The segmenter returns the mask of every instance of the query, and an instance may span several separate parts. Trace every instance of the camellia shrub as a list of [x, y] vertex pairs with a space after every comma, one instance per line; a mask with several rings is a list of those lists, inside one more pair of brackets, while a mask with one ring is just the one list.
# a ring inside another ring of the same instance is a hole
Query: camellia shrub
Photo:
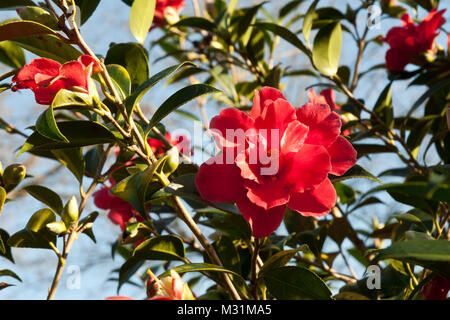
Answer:
[[[16, 252], [49, 250], [55, 254], [53, 283], [49, 283], [48, 299], [54, 299], [71, 250], [83, 233], [96, 242], [95, 234], [109, 232], [96, 226], [96, 217], [104, 214], [117, 229], [117, 239], [110, 251], [122, 261], [120, 269], [109, 270], [118, 288], [131, 284], [138, 285], [150, 300], [232, 299], [237, 300], [312, 299], [364, 300], [369, 299], [447, 299], [450, 283], [450, 63], [446, 1], [431, 0], [385, 1], [342, 1], [337, 8], [324, 1], [283, 0], [274, 2], [225, 0], [124, 0], [118, 3], [129, 10], [130, 42], [118, 43], [113, 32], [105, 33], [111, 44], [107, 52], [94, 52], [84, 36], [91, 31], [83, 23], [102, 8], [100, 0], [0, 0], [0, 8], [17, 16], [0, 23], [0, 61], [7, 72], [0, 76], [0, 92], [13, 100], [27, 90], [40, 110], [24, 132], [0, 115], [2, 140], [17, 134], [23, 143], [10, 150], [17, 162], [0, 164], [0, 227], [6, 214], [28, 221], [20, 231], [0, 229], [0, 260], [13, 262]], [[38, 168], [20, 163], [22, 154], [61, 164], [78, 194], [61, 196], [62, 185], [50, 185], [33, 174]], [[9, 210], [11, 200], [21, 201], [19, 191], [39, 201], [42, 208], [35, 212]], [[5, 293], [22, 275], [13, 268], [0, 268], [0, 290]], [[99, 293], [93, 299], [130, 300], [139, 298]], [[168, 120], [174, 115], [185, 117], [179, 129], [169, 129]], [[173, 93], [163, 100], [158, 88], [163, 80]], [[111, 28], [99, 20], [95, 28]], [[159, 107], [146, 109], [146, 100]], [[24, 113], [19, 104], [11, 113]], [[165, 68], [153, 67], [158, 62], [164, 62]], [[295, 57], [295, 64], [285, 56]], [[405, 90], [412, 94], [405, 100]]]

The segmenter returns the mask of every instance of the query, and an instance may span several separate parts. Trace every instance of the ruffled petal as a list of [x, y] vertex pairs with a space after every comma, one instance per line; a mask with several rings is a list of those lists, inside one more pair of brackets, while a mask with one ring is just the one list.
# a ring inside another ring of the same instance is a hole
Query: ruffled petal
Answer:
[[[77, 61], [71, 61], [66, 63], [61, 67], [59, 75], [63, 78], [68, 79], [67, 85], [68, 87], [71, 83], [73, 87], [74, 86], [78, 86], [82, 88], [87, 89], [88, 81], [87, 76], [85, 73], [83, 65]], [[65, 88], [69, 89], [70, 87]]]
[[287, 100], [280, 91], [274, 88], [270, 87], [264, 87], [259, 91], [255, 90], [255, 93], [253, 99], [253, 106], [250, 113], [250, 117], [254, 119], [260, 117], [265, 108], [266, 104], [270, 104], [272, 102], [278, 99], [282, 99]]
[[327, 178], [315, 189], [303, 192], [304, 193], [293, 193], [288, 204], [289, 208], [298, 212], [304, 216], [320, 217], [330, 212], [331, 208], [335, 205], [336, 201], [336, 192], [330, 180]]
[[243, 197], [237, 201], [236, 204], [238, 208], [243, 215], [246, 220], [249, 221], [253, 234], [255, 238], [261, 238], [266, 237], [273, 233], [280, 225], [283, 219], [284, 214], [286, 206], [282, 205], [268, 210], [264, 210], [264, 209], [254, 204], [246, 197]]
[[227, 147], [236, 147], [245, 144], [245, 133], [254, 126], [254, 121], [246, 113], [235, 108], [228, 108], [221, 111], [219, 116], [213, 118], [210, 123], [210, 129], [215, 138], [217, 143], [220, 148]]
[[[278, 130], [278, 136], [280, 140], [288, 124], [296, 119], [295, 108], [286, 100], [282, 99], [278, 99], [266, 105], [260, 116], [255, 121], [255, 127], [260, 129], [273, 130], [273, 129]], [[268, 138], [272, 134], [277, 134], [272, 131], [268, 131], [266, 135]]]
[[386, 68], [391, 71], [399, 72], [403, 72], [405, 67], [409, 62], [409, 54], [399, 49], [394, 48], [390, 48], [386, 53]]
[[326, 149], [322, 146], [304, 144], [302, 148], [296, 153], [290, 155], [290, 170], [288, 170], [288, 175], [285, 180], [286, 185], [290, 188], [291, 192], [303, 192], [306, 190], [311, 189], [323, 182], [331, 168], [330, 157]]
[[204, 199], [215, 202], [233, 202], [240, 198], [245, 191], [243, 187], [243, 180], [240, 174], [240, 170], [234, 163], [230, 164], [225, 163], [222, 154], [210, 159], [201, 165], [196, 176], [195, 183], [200, 194]]
[[339, 176], [344, 174], [348, 170], [356, 163], [357, 159], [357, 153], [350, 142], [340, 135], [337, 140], [330, 146], [329, 146], [327, 150], [330, 156], [331, 160], [331, 169], [330, 173], [334, 174]]
[[248, 190], [247, 194], [247, 198], [253, 203], [258, 206], [266, 210], [270, 209], [277, 206], [284, 205], [289, 201], [289, 190], [283, 181], [275, 176], [270, 176], [261, 184], [249, 180], [245, 180], [245, 186]]
[[327, 104], [319, 104], [307, 103], [297, 110], [297, 119], [301, 122], [309, 127], [309, 132], [305, 143], [310, 144], [328, 146], [336, 140], [340, 133], [341, 125], [341, 121], [339, 115], [331, 110], [330, 106]]
[[61, 64], [53, 60], [45, 58], [33, 59], [29, 64], [25, 66], [13, 77], [12, 82], [17, 82], [17, 88], [29, 88], [27, 87], [21, 87], [24, 81], [30, 81], [35, 82], [35, 76], [38, 74], [49, 75], [47, 76], [55, 77], [59, 74], [59, 70], [61, 66]]
[[307, 126], [298, 121], [291, 121], [288, 125], [285, 131], [281, 140], [281, 149], [280, 147], [282, 153], [297, 152], [302, 148], [304, 142], [307, 137], [309, 129]]

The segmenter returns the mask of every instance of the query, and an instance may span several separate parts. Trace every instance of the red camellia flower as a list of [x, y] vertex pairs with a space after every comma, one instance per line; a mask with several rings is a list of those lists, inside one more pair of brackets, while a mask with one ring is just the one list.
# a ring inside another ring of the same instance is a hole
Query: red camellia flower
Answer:
[[390, 29], [383, 41], [387, 42], [390, 46], [390, 48], [386, 54], [386, 66], [388, 70], [400, 72], [404, 71], [405, 66], [409, 63], [414, 63], [416, 56], [423, 53], [430, 53], [434, 54], [434, 41], [439, 33], [437, 30], [446, 22], [443, 16], [446, 9], [438, 11], [434, 8], [423, 20], [420, 24], [415, 25], [412, 19], [408, 14], [404, 14], [401, 19], [403, 26]]
[[350, 143], [340, 135], [341, 123], [340, 116], [332, 110], [328, 104], [316, 103], [308, 103], [295, 110], [279, 90], [265, 86], [260, 92], [255, 92], [252, 109], [249, 115], [242, 111], [232, 108], [223, 109], [220, 114], [211, 120], [210, 127], [222, 152], [201, 165], [196, 177], [196, 185], [202, 197], [212, 202], [235, 202], [245, 219], [249, 221], [255, 237], [259, 238], [268, 236], [280, 225], [287, 206], [305, 216], [319, 217], [328, 213], [335, 204], [337, 194], [327, 174], [342, 175], [356, 163], [356, 152]]
[[68, 62], [62, 65], [56, 61], [50, 59], [44, 58], [35, 59], [29, 64], [25, 66], [13, 77], [12, 81], [13, 85], [12, 90], [16, 91], [20, 89], [29, 89], [33, 90], [37, 104], [50, 105], [59, 90], [64, 89], [83, 92], [89, 94], [89, 82], [91, 75], [98, 73], [102, 71], [101, 66], [90, 55], [82, 55], [75, 61]]
[[165, 18], [167, 15], [171, 15], [176, 14], [177, 16], [185, 5], [185, 1], [183, 0], [157, 0], [156, 5], [153, 22], [154, 25], [160, 27], [164, 25], [165, 23]]
[[434, 275], [431, 280], [426, 283], [421, 289], [421, 292], [426, 300], [445, 300], [450, 290], [450, 279], [444, 277], [439, 275]]
[[130, 204], [126, 202], [122, 199], [110, 193], [110, 190], [115, 184], [114, 180], [110, 178], [111, 186], [104, 186], [93, 194], [94, 204], [99, 208], [105, 210], [109, 210], [108, 217], [113, 224], [119, 225], [122, 231], [126, 228], [125, 224], [134, 218], [138, 221], [143, 221], [143, 218], [134, 209]]

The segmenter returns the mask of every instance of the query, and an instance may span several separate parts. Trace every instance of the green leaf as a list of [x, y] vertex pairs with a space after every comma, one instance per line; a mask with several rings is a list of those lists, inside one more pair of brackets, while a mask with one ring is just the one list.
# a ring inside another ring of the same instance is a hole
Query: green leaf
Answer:
[[90, 107], [92, 104], [91, 98], [86, 94], [72, 91], [64, 89], [58, 91], [52, 102], [53, 109], [58, 109], [62, 108], [66, 109], [77, 108], [81, 108]]
[[80, 8], [80, 20], [82, 26], [91, 16], [94, 12], [98, 6], [101, 0], [75, 0], [76, 5]]
[[12, 40], [18, 38], [28, 37], [30, 36], [50, 34], [51, 35], [56, 35], [56, 32], [46, 26], [36, 22], [30, 21], [13, 21], [0, 24], [0, 41], [8, 40]]
[[154, 237], [143, 242], [133, 251], [133, 256], [136, 257], [147, 260], [161, 260], [165, 261], [176, 260], [185, 261], [185, 250], [184, 245], [182, 239], [177, 236], [173, 235], [164, 235], [162, 236]]
[[269, 31], [273, 32], [274, 34], [279, 36], [290, 43], [294, 46], [301, 50], [303, 52], [308, 56], [309, 56], [309, 50], [297, 36], [288, 29], [284, 27], [277, 24], [271, 23], [256, 23], [255, 25], [256, 27], [260, 27]]
[[41, 114], [36, 123], [36, 128], [37, 132], [43, 136], [50, 139], [57, 141], [70, 142], [60, 131], [56, 122], [53, 111], [53, 103], [45, 112]]
[[6, 194], [7, 194], [5, 189], [1, 186], [0, 187], [0, 214], [1, 214], [3, 207], [4, 204], [6, 199]]
[[0, 42], [0, 61], [10, 67], [15, 68], [20, 68], [24, 66], [26, 62], [25, 60], [25, 56], [23, 50], [11, 41], [4, 41]]
[[[213, 246], [223, 264], [223, 267], [239, 274], [241, 274], [240, 256], [231, 238], [225, 235], [219, 237], [219, 239], [214, 242]], [[208, 261], [205, 260], [205, 262], [210, 262], [208, 257], [205, 253], [205, 257]]]
[[267, 260], [262, 267], [259, 272], [258, 277], [263, 277], [265, 273], [270, 272], [274, 269], [285, 266], [298, 252], [305, 250], [306, 247], [307, 249], [307, 245], [303, 245], [298, 248], [294, 249], [281, 251], [276, 253]]
[[346, 180], [359, 178], [372, 180], [382, 184], [381, 180], [360, 166], [358, 165], [354, 165], [353, 167], [349, 169], [346, 173], [341, 176], [337, 176], [331, 175], [329, 177], [332, 182], [337, 182]]
[[110, 47], [107, 53], [105, 60], [105, 64], [118, 64], [126, 68], [130, 77], [132, 85], [133, 90], [149, 78], [149, 70], [147, 53], [145, 51], [143, 47], [136, 43], [120, 43], [114, 45]]
[[56, 16], [51, 12], [40, 7], [34, 6], [27, 6], [27, 7], [16, 10], [18, 14], [21, 18], [23, 20], [36, 22], [46, 26], [52, 29], [60, 29], [58, 24], [58, 20]]
[[116, 64], [111, 64], [106, 66], [108, 72], [114, 84], [118, 90], [122, 100], [125, 100], [128, 95], [130, 95], [131, 89], [131, 79], [127, 71], [123, 66]]
[[374, 113], [378, 115], [384, 122], [388, 127], [392, 129], [394, 124], [393, 111], [391, 86], [392, 82], [389, 83], [383, 90], [377, 100], [373, 108]]
[[238, 41], [242, 41], [243, 47], [247, 46], [248, 43], [253, 30], [253, 27], [251, 27], [251, 24], [255, 21], [257, 12], [261, 7], [262, 5], [266, 3], [267, 2], [261, 2], [261, 3], [246, 10], [244, 15], [241, 18], [238, 24], [237, 29], [237, 33]]
[[125, 103], [128, 114], [130, 118], [133, 114], [133, 111], [138, 102], [140, 101], [147, 91], [151, 89], [155, 85], [163, 79], [170, 76], [182, 67], [188, 65], [195, 65], [190, 62], [183, 62], [183, 63], [169, 67], [152, 76], [152, 77], [146, 80], [142, 84], [138, 86], [131, 96], [126, 99]]
[[39, 201], [45, 204], [55, 211], [59, 216], [62, 212], [63, 207], [63, 203], [61, 199], [58, 194], [51, 190], [43, 186], [37, 185], [31, 185], [23, 188], [25, 191]]
[[149, 127], [151, 128], [158, 123], [173, 111], [179, 107], [194, 99], [204, 95], [219, 92], [220, 90], [210, 86], [203, 84], [194, 84], [181, 89], [172, 95], [165, 101], [164, 101], [156, 111], [150, 121]]
[[216, 27], [216, 25], [211, 21], [205, 18], [201, 17], [187, 17], [182, 19], [173, 25], [175, 27], [190, 27], [208, 31], [212, 32]]
[[2, 0], [0, 3], [0, 10], [14, 10], [17, 8], [23, 7], [26, 6], [35, 6], [35, 4], [33, 1], [29, 0]]
[[287, 300], [307, 299], [322, 300], [330, 300], [332, 294], [330, 290], [321, 278], [311, 271], [305, 268], [294, 266], [285, 266], [281, 267], [275, 268], [261, 276], [271, 294], [278, 299]]
[[357, 152], [358, 157], [361, 157], [365, 155], [377, 153], [392, 153], [397, 151], [397, 147], [389, 145], [371, 144], [364, 144], [360, 143], [358, 144], [354, 143], [353, 146]]
[[14, 259], [13, 259], [11, 251], [11, 247], [8, 245], [9, 235], [5, 230], [1, 229], [0, 230], [0, 256], [1, 256], [9, 260], [13, 263], [14, 263]]
[[[197, 272], [208, 271], [219, 272], [228, 273], [242, 280], [243, 280], [242, 277], [238, 274], [232, 271], [216, 265], [203, 263], [192, 263], [183, 265], [181, 265], [170, 269], [173, 270], [180, 274], [182, 274], [192, 272]], [[170, 270], [168, 270], [158, 276], [158, 278], [162, 278], [162, 277], [170, 275]]]
[[51, 152], [59, 162], [65, 166], [72, 172], [81, 185], [85, 170], [85, 160], [82, 153], [82, 148], [67, 148], [63, 149], [51, 150]]
[[52, 59], [61, 63], [64, 63], [68, 61], [76, 60], [82, 53], [72, 46], [64, 42], [56, 36], [49, 34], [42, 34], [40, 35], [36, 35], [19, 38], [15, 38], [13, 42], [24, 49], [41, 57]]
[[421, 198], [430, 200], [439, 201], [450, 202], [450, 185], [446, 184], [429, 185], [427, 182], [405, 182], [403, 183], [392, 183], [383, 185], [372, 189], [367, 192], [366, 195], [374, 192], [383, 191], [391, 192], [409, 195], [410, 197]]
[[4, 270], [0, 270], [0, 277], [4, 276], [8, 276], [16, 279], [21, 282], [22, 282], [21, 278], [15, 273], [13, 271], [6, 269], [2, 269]]
[[320, 29], [314, 40], [312, 56], [313, 62], [316, 68], [323, 74], [327, 76], [334, 76], [338, 71], [342, 39], [342, 32], [340, 23], [331, 23]]
[[33, 248], [51, 249], [50, 243], [55, 244], [56, 240], [56, 236], [49, 231], [46, 226], [48, 224], [56, 221], [55, 214], [49, 209], [41, 209], [33, 214], [27, 223], [26, 228], [14, 234], [8, 239], [8, 244], [12, 247]]
[[19, 152], [18, 156], [24, 152], [41, 151], [72, 148], [93, 145], [115, 142], [117, 141], [117, 137], [104, 126], [98, 123], [87, 121], [67, 121], [59, 123], [59, 128], [61, 132], [69, 141], [69, 143], [55, 141], [42, 136], [38, 132], [34, 132], [26, 141]]
[[308, 10], [305, 15], [303, 22], [302, 30], [303, 36], [308, 47], [310, 47], [309, 36], [312, 27], [315, 14], [315, 9], [318, 2], [318, 0], [315, 0], [308, 9]]
[[389, 259], [394, 259], [422, 266], [438, 272], [442, 272], [446, 277], [450, 276], [450, 241], [444, 240], [429, 240], [422, 239], [418, 240], [412, 240], [395, 242], [389, 247], [384, 249], [376, 250], [377, 255], [374, 261]]
[[138, 167], [138, 172], [135, 173], [123, 179], [119, 182], [111, 189], [111, 193], [121, 198], [132, 205], [142, 216], [146, 215], [145, 203], [146, 199], [147, 189], [152, 180], [154, 174], [160, 167], [162, 168], [168, 157], [167, 154], [165, 157], [161, 158], [155, 163], [151, 166], [144, 169], [141, 171]]
[[131, 7], [130, 18], [130, 28], [131, 32], [137, 41], [142, 45], [152, 24], [156, 5], [156, 0], [134, 0]]

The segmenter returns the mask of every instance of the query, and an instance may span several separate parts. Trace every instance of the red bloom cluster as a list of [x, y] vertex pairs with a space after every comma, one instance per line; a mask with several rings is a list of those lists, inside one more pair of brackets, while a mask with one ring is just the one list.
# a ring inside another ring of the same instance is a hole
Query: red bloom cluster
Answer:
[[431, 280], [426, 283], [421, 289], [421, 292], [426, 300], [445, 300], [450, 290], [450, 279], [439, 275], [434, 275]]
[[[327, 174], [342, 175], [356, 163], [356, 152], [352, 146], [344, 137], [340, 136], [341, 124], [340, 116], [332, 110], [328, 104], [310, 103], [296, 109], [287, 101], [280, 91], [266, 86], [260, 92], [256, 92], [253, 101], [253, 107], [249, 115], [237, 109], [229, 108], [222, 110], [220, 114], [211, 120], [210, 127], [215, 133], [216, 141], [223, 152], [201, 165], [196, 178], [196, 185], [202, 197], [210, 201], [219, 202], [235, 202], [246, 220], [250, 223], [254, 236], [258, 238], [268, 236], [280, 225], [287, 206], [305, 216], [319, 217], [327, 214], [336, 202], [336, 192]], [[255, 154], [260, 155], [255, 162]], [[269, 140], [268, 130], [271, 134]]]
[[185, 5], [185, 1], [183, 0], [157, 0], [156, 5], [154, 16], [153, 24], [160, 27], [164, 25], [165, 23], [165, 17], [169, 14], [176, 14], [178, 15], [179, 13]]
[[13, 77], [12, 81], [13, 85], [12, 90], [16, 91], [20, 89], [31, 89], [34, 93], [37, 104], [50, 105], [59, 90], [64, 89], [83, 92], [89, 94], [89, 82], [91, 75], [98, 73], [102, 71], [100, 64], [95, 59], [88, 55], [82, 55], [75, 61], [68, 62], [62, 65], [56, 61], [50, 59], [44, 58], [35, 59], [29, 64], [25, 66]]
[[439, 33], [437, 31], [445, 22], [443, 15], [446, 9], [438, 11], [434, 9], [426, 16], [420, 24], [416, 25], [408, 14], [404, 14], [401, 19], [403, 26], [401, 27], [395, 27], [391, 29], [383, 40], [389, 44], [390, 48], [386, 54], [386, 66], [388, 70], [400, 72], [404, 71], [405, 66], [409, 63], [414, 63], [415, 58], [418, 54], [429, 52], [433, 53], [434, 49], [434, 41]]

